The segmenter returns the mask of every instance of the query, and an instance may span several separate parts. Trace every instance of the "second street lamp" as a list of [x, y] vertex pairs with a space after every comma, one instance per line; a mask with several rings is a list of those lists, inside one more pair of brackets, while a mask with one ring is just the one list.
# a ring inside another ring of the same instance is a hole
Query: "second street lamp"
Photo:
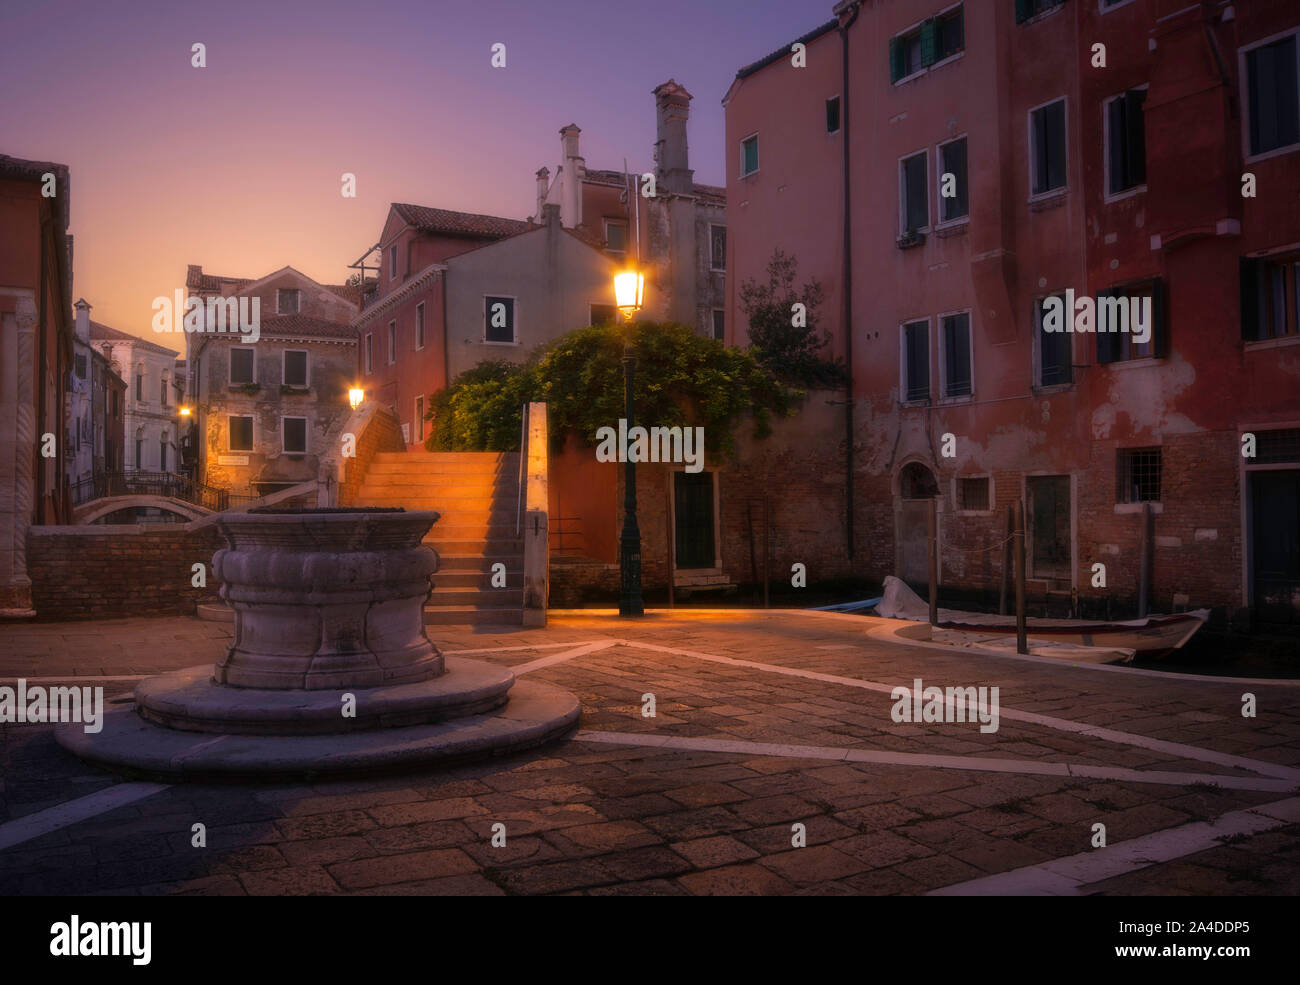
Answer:
[[[620, 540], [620, 569], [621, 577], [620, 616], [639, 616], [644, 614], [641, 578], [641, 546], [637, 515], [635, 464], [629, 454], [625, 463], [625, 487], [624, 522]], [[635, 359], [631, 342], [632, 322], [643, 303], [644, 277], [639, 271], [627, 271], [615, 275], [615, 291], [617, 306], [625, 321], [623, 364], [624, 368], [626, 425], [629, 433], [634, 424], [634, 393]]]

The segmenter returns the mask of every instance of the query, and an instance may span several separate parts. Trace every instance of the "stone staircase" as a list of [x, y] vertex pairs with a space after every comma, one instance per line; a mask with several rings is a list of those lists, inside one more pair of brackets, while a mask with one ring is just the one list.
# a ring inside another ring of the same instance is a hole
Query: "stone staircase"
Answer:
[[[519, 501], [519, 453], [433, 452], [410, 450], [403, 452], [379, 452], [373, 457], [354, 502], [342, 505], [403, 507], [409, 510], [437, 510], [441, 516], [424, 540], [439, 553], [439, 569], [433, 577], [434, 590], [425, 610], [425, 624], [523, 624], [523, 539], [516, 529]], [[492, 587], [492, 567], [499, 562], [505, 565], [506, 586]]]

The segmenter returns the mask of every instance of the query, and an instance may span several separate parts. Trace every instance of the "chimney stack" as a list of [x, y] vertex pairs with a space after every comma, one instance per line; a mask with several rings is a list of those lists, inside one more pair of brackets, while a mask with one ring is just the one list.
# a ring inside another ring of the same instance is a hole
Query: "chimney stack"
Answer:
[[549, 187], [549, 171], [546, 167], [542, 167], [536, 173], [537, 184], [535, 222], [543, 222], [543, 211], [546, 204]]
[[90, 337], [89, 322], [89, 312], [92, 307], [84, 298], [79, 298], [74, 307], [76, 312], [75, 319], [75, 331], [77, 338], [87, 343]]
[[652, 90], [656, 100], [657, 141], [655, 145], [656, 179], [656, 190], [689, 195], [693, 189], [693, 172], [689, 167], [687, 140], [687, 122], [689, 115], [689, 103], [693, 97], [683, 86], [671, 79]]
[[580, 225], [582, 221], [581, 204], [581, 184], [585, 171], [585, 163], [579, 152], [579, 140], [580, 128], [575, 124], [570, 124], [560, 130], [562, 149], [561, 182], [561, 218], [563, 226], [571, 228]]

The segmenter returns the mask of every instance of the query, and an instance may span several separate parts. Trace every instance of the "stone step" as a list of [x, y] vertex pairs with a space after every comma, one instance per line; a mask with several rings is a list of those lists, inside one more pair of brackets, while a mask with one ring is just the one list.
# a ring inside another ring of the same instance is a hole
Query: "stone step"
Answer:
[[381, 471], [372, 468], [366, 475], [364, 484], [397, 488], [416, 487], [441, 489], [463, 487], [481, 489], [517, 489], [519, 485], [517, 474], [486, 473], [482, 474], [453, 471], [437, 473], [393, 467], [393, 471]]
[[453, 552], [444, 553], [438, 549], [439, 565], [437, 577], [448, 571], [490, 572], [492, 564], [499, 562], [505, 563], [509, 572], [522, 569], [522, 553], [512, 554], [457, 553]]
[[439, 578], [435, 573], [433, 580], [435, 587], [427, 604], [436, 606], [473, 608], [482, 607], [494, 608], [501, 607], [523, 607], [523, 588], [482, 589], [439, 588]]
[[498, 453], [492, 452], [429, 452], [421, 449], [398, 452], [377, 452], [372, 459], [372, 464], [405, 463], [475, 465], [494, 464], [500, 466], [511, 465], [518, 466], [519, 452]]
[[196, 617], [207, 621], [234, 623], [234, 611], [223, 602], [208, 603], [201, 603], [196, 606]]
[[435, 598], [441, 595], [444, 589], [479, 590], [486, 592], [497, 592], [510, 589], [522, 591], [523, 581], [522, 569], [511, 570], [507, 564], [506, 585], [502, 588], [493, 587], [492, 561], [488, 561], [481, 570], [441, 569], [434, 574]]
[[486, 480], [496, 479], [518, 481], [519, 477], [517, 463], [451, 463], [416, 459], [411, 461], [371, 461], [366, 474], [386, 477], [407, 475], [437, 478], [449, 478], [457, 476]]
[[436, 541], [446, 542], [483, 540], [502, 541], [512, 541], [519, 540], [514, 523], [507, 524], [471, 523], [466, 522], [445, 526], [439, 521], [431, 531], [425, 542]]
[[356, 497], [354, 505], [378, 506], [389, 507], [396, 506], [411, 510], [435, 509], [440, 512], [471, 511], [503, 511], [513, 506], [516, 513], [518, 512], [517, 502], [511, 503], [489, 493], [478, 494], [440, 495], [423, 491], [406, 494], [385, 489], [363, 487]]
[[477, 625], [484, 624], [507, 625], [523, 625], [523, 606], [494, 607], [479, 607], [473, 608], [453, 606], [428, 605], [424, 606], [424, 625]]
[[452, 539], [439, 539], [434, 533], [424, 539], [423, 543], [434, 548], [440, 556], [444, 554], [465, 555], [469, 554], [488, 555], [503, 560], [507, 558], [522, 558], [523, 552], [522, 539], [490, 539], [476, 538], [456, 540]]

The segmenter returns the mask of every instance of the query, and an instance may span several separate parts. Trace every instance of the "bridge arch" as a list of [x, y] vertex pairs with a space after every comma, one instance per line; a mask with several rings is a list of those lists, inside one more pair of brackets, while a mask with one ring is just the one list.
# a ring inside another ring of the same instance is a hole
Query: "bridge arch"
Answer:
[[99, 498], [83, 504], [74, 510], [74, 522], [78, 524], [88, 524], [121, 510], [145, 507], [150, 507], [175, 514], [190, 522], [211, 515], [211, 511], [204, 508], [177, 498], [147, 494], [132, 494]]

